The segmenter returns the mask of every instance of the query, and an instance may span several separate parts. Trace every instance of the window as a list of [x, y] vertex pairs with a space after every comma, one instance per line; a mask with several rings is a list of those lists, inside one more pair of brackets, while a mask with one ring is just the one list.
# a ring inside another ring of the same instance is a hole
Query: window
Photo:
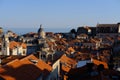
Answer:
[[25, 54], [25, 50], [24, 49], [23, 54]]

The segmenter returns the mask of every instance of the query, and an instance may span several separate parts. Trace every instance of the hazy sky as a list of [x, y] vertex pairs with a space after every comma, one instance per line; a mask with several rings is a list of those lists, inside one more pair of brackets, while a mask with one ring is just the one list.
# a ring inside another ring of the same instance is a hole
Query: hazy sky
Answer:
[[0, 0], [0, 26], [5, 27], [13, 28], [15, 27], [22, 28], [33, 27], [37, 28], [41, 23], [46, 28], [62, 28], [75, 27], [87, 25], [92, 26], [96, 26], [97, 23], [115, 23], [120, 22], [120, 0]]

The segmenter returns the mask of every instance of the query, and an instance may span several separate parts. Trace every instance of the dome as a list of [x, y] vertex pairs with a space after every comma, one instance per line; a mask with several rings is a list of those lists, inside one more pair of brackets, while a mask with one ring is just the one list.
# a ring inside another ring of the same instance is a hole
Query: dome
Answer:
[[38, 37], [41, 38], [45, 38], [45, 33], [42, 27], [42, 25], [40, 25], [40, 28], [38, 30]]
[[39, 30], [38, 28], [38, 33], [41, 33], [43, 30], [42, 25], [41, 23]]
[[0, 29], [3, 29], [1, 26]]

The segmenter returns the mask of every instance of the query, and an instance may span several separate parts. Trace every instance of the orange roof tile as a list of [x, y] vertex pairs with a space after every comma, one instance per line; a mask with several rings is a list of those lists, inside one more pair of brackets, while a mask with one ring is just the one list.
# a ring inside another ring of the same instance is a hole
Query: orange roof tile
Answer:
[[62, 64], [62, 70], [66, 72], [69, 72], [71, 68], [67, 66], [63, 66]]
[[77, 62], [74, 60], [64, 55], [60, 58], [60, 60], [62, 64], [62, 70], [66, 72], [70, 72], [68, 71], [75, 66]]
[[73, 63], [73, 65], [77, 63], [76, 61], [64, 55], [60, 58], [61, 63], [62, 62], [66, 62], [64, 63], [71, 64], [72, 65]]
[[[35, 56], [31, 55], [28, 56], [20, 60], [17, 59], [11, 62], [10, 62], [7, 64], [1, 67], [0, 68], [0, 77], [1, 77], [6, 80], [35, 80], [40, 77], [41, 73], [46, 74], [46, 72], [48, 72], [52, 70], [52, 67], [47, 64], [41, 60], [37, 59]], [[37, 62], [35, 65], [31, 60], [30, 62], [30, 58], [32, 60], [37, 60]]]
[[25, 43], [15, 42], [17, 41], [11, 41], [9, 46], [11, 50], [12, 49], [13, 49], [17, 47], [18, 46], [22, 46], [24, 49], [28, 47], [27, 46]]
[[97, 65], [103, 64], [104, 66], [104, 68], [108, 69], [108, 66], [106, 62], [104, 62], [97, 60], [93, 59], [93, 63]]
[[30, 55], [20, 60], [23, 64], [32, 64], [34, 63], [30, 62], [30, 59], [33, 60], [39, 61], [38, 62], [36, 66], [42, 70], [46, 70], [45, 69], [49, 71], [53, 70], [52, 69], [52, 67], [43, 61], [37, 58], [33, 55]]
[[16, 68], [21, 65], [18, 59], [16, 59], [6, 64], [7, 65], [12, 66], [10, 67]]
[[76, 52], [75, 51], [71, 46], [70, 48], [69, 46], [68, 51], [72, 52]]
[[21, 43], [21, 47], [22, 46], [24, 50], [25, 48], [26, 50], [27, 46], [25, 43]]
[[13, 49], [18, 46], [20, 45], [16, 42], [14, 41], [11, 41], [9, 47], [11, 48], [9, 49]]
[[[0, 77], [1, 77], [6, 80], [24, 80], [28, 79], [29, 75], [28, 77], [28, 74], [30, 74], [29, 72], [27, 75], [23, 75], [26, 73], [22, 73], [28, 69], [23, 65], [21, 64], [19, 60], [15, 60], [11, 62], [1, 68], [0, 69], [3, 69], [5, 71], [0, 72]], [[23, 68], [23, 66], [24, 66], [24, 67]]]

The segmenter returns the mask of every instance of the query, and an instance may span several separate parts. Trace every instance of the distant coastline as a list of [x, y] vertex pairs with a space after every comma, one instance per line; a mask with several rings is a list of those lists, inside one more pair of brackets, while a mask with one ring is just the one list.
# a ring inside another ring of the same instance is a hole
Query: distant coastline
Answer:
[[[31, 32], [37, 32], [37, 31], [39, 27], [37, 28], [30, 28], [32, 27], [28, 28], [29, 27], [22, 28], [24, 27], [20, 28], [21, 27], [17, 28], [9, 27], [11, 28], [3, 28], [4, 32], [8, 32], [6, 31], [10, 30], [19, 35], [25, 34]], [[52, 32], [57, 33], [64, 32], [68, 32], [72, 29], [64, 28], [44, 28], [44, 31], [47, 32]]]

